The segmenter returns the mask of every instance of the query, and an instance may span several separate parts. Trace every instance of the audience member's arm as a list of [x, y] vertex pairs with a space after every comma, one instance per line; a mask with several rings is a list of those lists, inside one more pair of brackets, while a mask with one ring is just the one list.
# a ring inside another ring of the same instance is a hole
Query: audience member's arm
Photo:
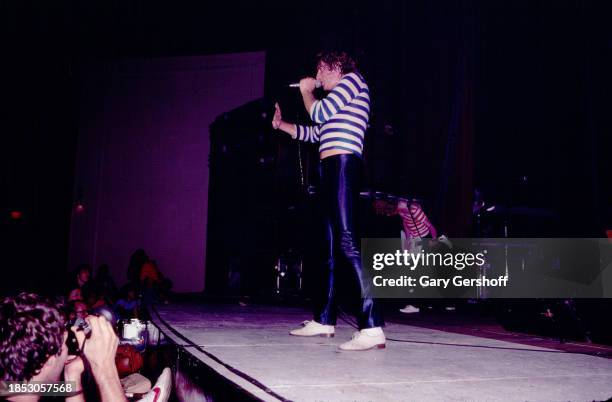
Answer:
[[67, 397], [64, 401], [71, 402], [85, 402], [85, 398], [83, 392], [82, 378], [82, 374], [84, 371], [84, 366], [83, 362], [81, 358], [77, 356], [70, 356], [67, 361], [64, 368], [64, 380], [68, 382], [72, 382], [76, 384], [76, 388], [73, 390], [80, 393], [71, 397]]
[[[85, 343], [83, 352], [91, 367], [92, 374], [97, 384], [102, 402], [106, 402], [127, 401], [121, 385], [115, 363], [115, 357], [118, 344], [118, 339], [110, 323], [103, 317], [88, 316], [86, 319], [91, 328], [91, 336]], [[83, 338], [82, 332], [78, 332], [78, 337]], [[82, 338], [78, 340], [82, 343]]]

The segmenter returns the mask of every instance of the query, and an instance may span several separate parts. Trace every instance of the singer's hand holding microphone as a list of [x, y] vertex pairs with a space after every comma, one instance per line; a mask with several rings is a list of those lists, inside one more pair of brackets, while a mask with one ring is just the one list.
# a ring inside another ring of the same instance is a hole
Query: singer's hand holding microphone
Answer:
[[[314, 100], [313, 92], [316, 88], [320, 88], [322, 85], [321, 81], [311, 77], [302, 78], [299, 83], [295, 83], [289, 84], [289, 87], [294, 88], [299, 88], [304, 99], [310, 99]], [[293, 138], [297, 138], [297, 128], [295, 124], [291, 124], [283, 121], [279, 104], [275, 103], [275, 112], [272, 121], [272, 127], [276, 130], [280, 130], [285, 132]]]
[[311, 77], [307, 77], [300, 80], [299, 85], [300, 90], [302, 93], [306, 92], [311, 93], [317, 88], [321, 87], [321, 82]]
[[310, 92], [314, 91], [314, 89], [322, 87], [322, 82], [313, 78], [309, 77], [307, 77], [298, 82], [287, 85], [291, 88], [300, 88], [301, 92], [305, 91]]

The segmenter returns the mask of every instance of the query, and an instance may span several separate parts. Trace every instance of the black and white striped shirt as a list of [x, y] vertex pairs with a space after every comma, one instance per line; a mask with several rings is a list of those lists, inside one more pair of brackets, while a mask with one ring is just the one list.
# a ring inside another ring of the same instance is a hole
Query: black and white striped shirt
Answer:
[[319, 152], [336, 149], [349, 151], [361, 157], [363, 150], [364, 138], [369, 119], [370, 105], [369, 88], [362, 76], [358, 73], [350, 73], [345, 75], [328, 95], [323, 99], [314, 102], [310, 110], [310, 117], [317, 125], [311, 126], [296, 125], [298, 140], [310, 142], [320, 142]]

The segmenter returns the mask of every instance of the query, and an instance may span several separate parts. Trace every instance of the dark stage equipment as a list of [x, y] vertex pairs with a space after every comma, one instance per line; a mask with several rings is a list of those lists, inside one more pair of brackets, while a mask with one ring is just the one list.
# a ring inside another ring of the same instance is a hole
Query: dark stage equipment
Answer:
[[612, 301], [596, 299], [525, 299], [523, 300], [501, 300], [495, 301], [498, 321], [506, 329], [510, 331], [529, 333], [556, 338], [561, 342], [572, 341], [570, 340], [593, 342], [601, 344], [612, 344], [612, 326], [607, 318], [612, 315]]
[[207, 234], [206, 291], [215, 294], [237, 295], [249, 293], [251, 289], [271, 289], [274, 282], [274, 267], [278, 254], [276, 236], [278, 203], [275, 198], [276, 142], [270, 123], [273, 107], [263, 99], [258, 99], [218, 116], [210, 126], [211, 147], [210, 152], [209, 212]]

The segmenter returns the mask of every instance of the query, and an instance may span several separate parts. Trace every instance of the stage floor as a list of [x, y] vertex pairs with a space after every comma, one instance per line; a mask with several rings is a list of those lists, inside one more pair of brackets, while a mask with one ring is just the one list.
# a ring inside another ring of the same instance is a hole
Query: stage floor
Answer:
[[604, 358], [430, 329], [390, 322], [385, 329], [386, 337], [406, 342], [387, 340], [387, 349], [362, 352], [340, 352], [337, 345], [349, 339], [355, 329], [340, 320], [335, 338], [301, 338], [288, 335], [288, 330], [310, 318], [309, 311], [298, 308], [263, 306], [247, 306], [194, 303], [174, 303], [158, 307], [153, 320], [163, 333], [194, 356], [232, 382], [262, 400], [329, 401], [576, 401], [606, 400], [612, 396], [612, 360]]

